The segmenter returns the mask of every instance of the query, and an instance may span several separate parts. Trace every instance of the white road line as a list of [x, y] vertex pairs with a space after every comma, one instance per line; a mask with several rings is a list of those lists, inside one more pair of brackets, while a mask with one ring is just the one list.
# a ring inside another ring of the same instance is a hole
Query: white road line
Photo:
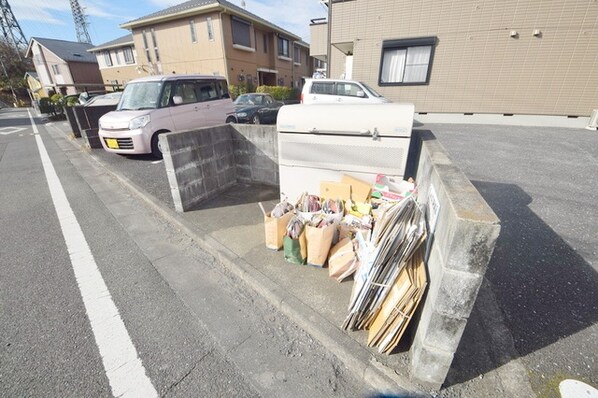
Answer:
[[99, 270], [78, 222], [73, 212], [30, 112], [28, 111], [54, 206], [56, 210], [76, 278], [91, 326], [114, 397], [157, 397], [158, 395], [146, 372]]

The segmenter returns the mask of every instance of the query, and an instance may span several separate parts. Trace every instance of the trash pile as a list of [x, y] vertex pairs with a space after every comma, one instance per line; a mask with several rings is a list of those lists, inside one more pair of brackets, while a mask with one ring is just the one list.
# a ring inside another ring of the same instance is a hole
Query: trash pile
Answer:
[[283, 249], [285, 261], [295, 264], [322, 267], [328, 266], [330, 277], [340, 282], [354, 274], [354, 282], [349, 307], [349, 313], [343, 325], [346, 330], [369, 330], [368, 345], [388, 354], [396, 347], [417, 307], [423, 295], [427, 282], [424, 260], [424, 242], [426, 238], [426, 222], [421, 205], [417, 201], [416, 184], [411, 180], [397, 183], [380, 174], [373, 185], [344, 174], [340, 182], [322, 181], [320, 185], [320, 195], [305, 193], [293, 204], [287, 200], [280, 202], [268, 214], [260, 203], [264, 216], [266, 248], [277, 250]]

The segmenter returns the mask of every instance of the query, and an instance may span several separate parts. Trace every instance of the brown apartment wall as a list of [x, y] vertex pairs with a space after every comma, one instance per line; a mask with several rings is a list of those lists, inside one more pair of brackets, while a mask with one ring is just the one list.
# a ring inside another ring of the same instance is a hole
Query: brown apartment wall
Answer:
[[[239, 75], [245, 75], [250, 74], [255, 79], [257, 76], [257, 68], [263, 68], [278, 71], [277, 79], [281, 79], [280, 85], [290, 87], [294, 77], [299, 76], [295, 70], [292, 60], [285, 60], [278, 57], [277, 37], [273, 32], [254, 24], [252, 29], [251, 42], [252, 46], [256, 51], [250, 52], [239, 49], [233, 47], [232, 36], [232, 25], [230, 15], [224, 14], [222, 26], [225, 39], [225, 43], [227, 59], [229, 83], [234, 84], [239, 84]], [[268, 53], [263, 52], [263, 36], [265, 33], [268, 38]], [[292, 44], [293, 40], [289, 38], [291, 55], [292, 57]]]
[[[379, 87], [380, 92], [392, 100], [415, 102], [417, 112], [460, 112], [574, 115], [589, 115], [592, 109], [598, 107], [598, 2], [575, 0], [548, 1], [542, 0], [464, 1], [442, 0], [423, 0], [413, 4], [406, 1], [358, 0], [333, 4], [332, 31], [332, 43], [354, 42], [353, 78], [365, 81], [378, 88], [382, 40], [436, 36], [438, 40], [434, 55], [429, 85]], [[331, 77], [337, 77], [344, 70], [344, 56], [334, 49], [331, 59]], [[509, 37], [512, 30], [518, 31], [518, 38]], [[532, 35], [535, 29], [542, 31], [539, 36]]]
[[[90, 63], [72, 62], [68, 63], [73, 82], [75, 84], [95, 84], [100, 85], [103, 83], [101, 74], [97, 63]], [[82, 91], [83, 87], [78, 87], [78, 91]], [[89, 89], [92, 90], [91, 86]]]
[[[177, 73], [217, 74], [225, 76], [225, 66], [223, 52], [223, 46], [220, 34], [220, 22], [218, 13], [210, 13], [162, 23], [142, 28], [134, 28], [133, 33], [134, 43], [137, 54], [137, 63], [142, 66], [145, 71], [142, 75], [148, 75], [150, 70], [143, 42], [142, 31], [146, 29], [151, 63], [156, 63], [154, 48], [149, 28], [154, 27], [157, 41], [161, 68], [157, 71], [164, 74]], [[207, 30], [207, 17], [211, 17], [214, 34], [214, 40], [209, 40]], [[197, 38], [197, 42], [192, 42], [190, 23], [191, 19], [195, 21], [195, 27]]]

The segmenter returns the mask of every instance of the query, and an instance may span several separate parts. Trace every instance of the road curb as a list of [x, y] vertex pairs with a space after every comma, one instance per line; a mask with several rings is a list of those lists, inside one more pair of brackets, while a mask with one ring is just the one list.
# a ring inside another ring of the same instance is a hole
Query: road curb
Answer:
[[230, 272], [234, 274], [293, 322], [312, 336], [340, 360], [355, 377], [378, 391], [393, 393], [428, 395], [426, 390], [377, 360], [368, 349], [358, 344], [347, 334], [268, 277], [211, 236], [199, 226], [191, 223], [133, 182], [103, 162], [86, 146], [67, 136], [67, 140], [77, 148], [86, 153], [100, 167], [120, 182], [127, 190], [147, 204], [154, 212], [198, 243], [201, 248], [216, 258]]

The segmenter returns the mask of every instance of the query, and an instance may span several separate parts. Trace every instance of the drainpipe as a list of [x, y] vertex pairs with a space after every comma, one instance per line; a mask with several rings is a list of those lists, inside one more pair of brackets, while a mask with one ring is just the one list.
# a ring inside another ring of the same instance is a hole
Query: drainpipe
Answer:
[[327, 57], [326, 74], [326, 78], [331, 78], [330, 74], [331, 48], [331, 39], [332, 17], [332, 0], [328, 0], [328, 32], [327, 45], [328, 43], [327, 50]]
[[225, 72], [225, 76], [224, 76], [228, 81], [230, 85], [232, 80], [229, 77], [229, 73], [226, 49], [224, 31], [224, 29], [223, 24], [224, 26], [223, 15], [227, 9], [225, 7], [219, 14], [219, 19], [221, 34], [221, 39], [222, 47], [224, 62]]

